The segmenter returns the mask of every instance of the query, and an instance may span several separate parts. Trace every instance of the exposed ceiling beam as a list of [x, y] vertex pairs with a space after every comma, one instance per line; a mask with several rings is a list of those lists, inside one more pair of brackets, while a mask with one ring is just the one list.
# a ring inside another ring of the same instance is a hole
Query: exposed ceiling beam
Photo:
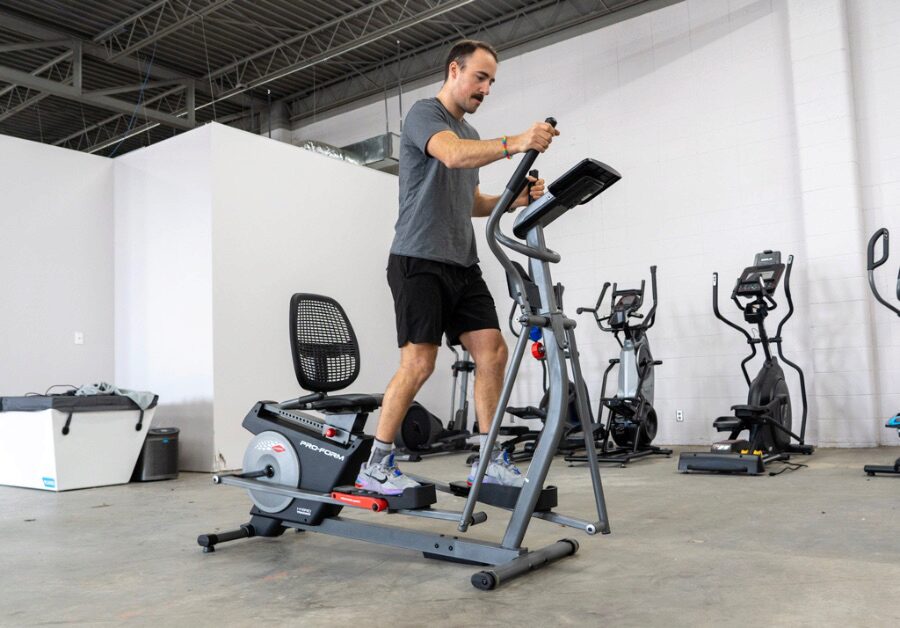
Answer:
[[[0, 80], [60, 97], [77, 102], [126, 114], [139, 116], [145, 119], [155, 121], [172, 127], [184, 129], [193, 128], [194, 124], [187, 120], [156, 110], [147, 108], [144, 104], [135, 104], [105, 96], [83, 93], [79, 87], [43, 78], [12, 68], [0, 66]], [[74, 78], [74, 83], [79, 79]]]
[[[187, 80], [195, 78], [181, 72], [168, 68], [156, 61], [151, 64], [145, 59], [127, 55], [119, 56], [113, 59], [108, 49], [102, 45], [86, 40], [80, 40], [83, 54], [118, 67], [134, 71], [139, 76], [147, 76], [148, 72], [151, 78], [162, 80]], [[4, 28], [38, 40], [48, 40], [73, 39], [72, 34], [36, 23], [8, 10], [0, 8], [0, 23]], [[258, 107], [266, 105], [266, 100], [254, 97], [250, 94], [240, 94], [235, 96], [235, 103], [243, 107]], [[211, 98], [213, 96], [208, 86], [198, 82], [197, 89], [199, 93]]]
[[108, 52], [107, 62], [114, 62], [121, 57], [133, 54], [139, 50], [189, 25], [199, 19], [230, 4], [234, 0], [159, 0], [151, 5], [123, 19], [95, 37], [92, 42], [103, 46]]
[[[341, 55], [473, 2], [475, 0], [429, 0], [428, 8], [415, 12], [410, 9], [408, 0], [379, 0], [364, 7], [252, 55], [212, 72], [209, 76], [220, 88], [220, 99], [224, 99], [335, 58]], [[360, 32], [350, 32], [351, 38], [346, 38], [346, 31], [339, 44], [333, 43], [340, 31], [348, 28], [348, 22], [353, 19], [361, 20], [367, 12], [366, 21]], [[376, 12], [393, 21], [390, 25], [376, 28], [372, 19]], [[316, 39], [317, 35], [327, 42], [324, 46]]]
[[[9, 118], [25, 110], [47, 98], [49, 94], [35, 91], [26, 87], [12, 84], [0, 90], [0, 122]], [[71, 70], [73, 69], [71, 63], [61, 71], [59, 65], [69, 60], [73, 54], [73, 50], [69, 49], [32, 71], [31, 75], [38, 76], [46, 72], [52, 74], [55, 70], [59, 75], [58, 80], [63, 83], [68, 84], [72, 82]]]
[[[415, 13], [409, 9], [409, 0], [376, 0], [363, 7], [252, 55], [216, 70], [197, 82], [198, 86], [213, 83], [216, 96], [196, 108], [203, 109], [223, 100], [230, 99], [251, 88], [258, 87], [276, 79], [329, 60], [372, 42], [471, 3], [475, 0], [428, 0], [428, 8]], [[321, 46], [321, 41], [315, 44], [317, 53], [310, 56], [305, 50], [315, 36], [320, 36], [332, 42], [339, 29], [346, 28], [347, 21], [353, 19], [366, 20], [362, 33], [354, 31], [355, 38], [346, 43]], [[57, 141], [53, 144], [80, 147], [83, 142], [79, 136], [97, 131], [99, 126], [108, 125], [119, 126], [119, 121], [111, 118], [80, 132]], [[391, 8], [394, 13], [384, 13], [384, 16], [394, 16], [394, 24], [377, 29], [371, 22], [375, 11], [384, 12]], [[372, 27], [368, 35], [363, 34]], [[178, 110], [175, 115], [184, 113]]]
[[[444, 59], [448, 46], [460, 38], [458, 31], [448, 36], [402, 53], [402, 57], [350, 69], [345, 76], [290, 95], [280, 101], [289, 107], [292, 122], [299, 123], [314, 116], [380, 96], [388, 90], [396, 89], [400, 79], [404, 85], [429, 79], [438, 80], [442, 77]], [[499, 51], [544, 45], [555, 35], [564, 31], [576, 34], [580, 28], [584, 33], [681, 0], [636, 0], [611, 10], [602, 0], [588, 0], [576, 3], [570, 0], [545, 0], [524, 8], [518, 8], [489, 22], [476, 25], [462, 25], [465, 36], [491, 42]]]

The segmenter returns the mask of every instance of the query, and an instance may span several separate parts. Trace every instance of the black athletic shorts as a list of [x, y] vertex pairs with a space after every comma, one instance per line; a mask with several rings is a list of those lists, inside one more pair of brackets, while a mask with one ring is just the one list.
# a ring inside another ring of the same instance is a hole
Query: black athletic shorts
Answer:
[[481, 271], [477, 264], [467, 268], [425, 259], [391, 254], [388, 261], [387, 276], [394, 300], [398, 346], [402, 347], [408, 342], [441, 345], [444, 332], [452, 344], [460, 344], [459, 336], [465, 332], [483, 329], [500, 329], [494, 301], [482, 277]]

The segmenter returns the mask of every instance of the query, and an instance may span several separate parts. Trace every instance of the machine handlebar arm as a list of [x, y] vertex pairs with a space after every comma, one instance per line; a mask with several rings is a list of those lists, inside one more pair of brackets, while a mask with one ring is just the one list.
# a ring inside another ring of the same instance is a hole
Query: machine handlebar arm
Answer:
[[[783, 362], [787, 364], [797, 372], [799, 379], [801, 394], [802, 411], [801, 420], [801, 428], [798, 440], [801, 444], [805, 444], [805, 433], [808, 410], [807, 396], [804, 373], [799, 366], [785, 357], [782, 350], [781, 335], [782, 327], [792, 315], [794, 311], [793, 301], [790, 289], [790, 280], [793, 262], [793, 255], [788, 255], [784, 287], [789, 310], [778, 326], [776, 333], [777, 343], [777, 351]], [[796, 438], [796, 435], [790, 435]]]
[[786, 298], [788, 305], [788, 310], [784, 317], [779, 324], [776, 331], [776, 338], [780, 339], [783, 326], [791, 317], [794, 311], [794, 307], [790, 287], [790, 283], [793, 261], [793, 255], [789, 255], [788, 257], [784, 282], [784, 289]]
[[[748, 343], [752, 344], [753, 340], [750, 334], [742, 327], [734, 323], [726, 318], [720, 313], [718, 305], [718, 272], [713, 272], [713, 308], [715, 316], [729, 326], [737, 330], [746, 337]], [[735, 295], [731, 296], [735, 301], [737, 303]]]
[[600, 294], [594, 308], [580, 307], [576, 309], [576, 314], [581, 314], [585, 312], [591, 312], [593, 315], [598, 326], [601, 330], [609, 332], [613, 331], [612, 328], [603, 326], [602, 321], [608, 320], [609, 316], [600, 318], [598, 314], [601, 305], [610, 286], [610, 282], [605, 282], [602, 287]]
[[[493, 209], [486, 225], [486, 238], [490, 249], [503, 267], [514, 286], [519, 296], [516, 300], [524, 307], [528, 307], [527, 298], [524, 283], [516, 271], [509, 258], [499, 245], [502, 244], [508, 248], [531, 258], [554, 263], [559, 262], [561, 258], [558, 254], [548, 249], [542, 250], [528, 246], [517, 241], [504, 234], [500, 229], [500, 221], [511, 205], [527, 184], [527, 175], [539, 153], [535, 148], [526, 152]], [[545, 121], [555, 127], [557, 123], [554, 118], [548, 117]]]
[[650, 310], [646, 315], [644, 328], [645, 330], [651, 328], [655, 322], [655, 316], [658, 300], [657, 296], [656, 265], [652, 265], [650, 268], [651, 276], [651, 293], [653, 302]]
[[[886, 301], [879, 292], [876, 285], [874, 275], [874, 270], [886, 262], [889, 255], [889, 232], [887, 228], [881, 228], [873, 234], [868, 244], [868, 262], [867, 266], [868, 274], [868, 281], [871, 289], [877, 301], [895, 313], [900, 317], [900, 309]], [[882, 255], [880, 259], [875, 262], [874, 255], [874, 251], [877, 241], [883, 236], [882, 245]], [[898, 269], [897, 286], [897, 298], [900, 299], [900, 269]]]
[[[887, 228], [880, 228], [873, 234], [868, 243], [867, 270], [872, 272], [887, 261], [889, 254], [889, 232]], [[878, 241], [882, 236], [882, 254], [879, 260], [875, 261], [875, 247]]]

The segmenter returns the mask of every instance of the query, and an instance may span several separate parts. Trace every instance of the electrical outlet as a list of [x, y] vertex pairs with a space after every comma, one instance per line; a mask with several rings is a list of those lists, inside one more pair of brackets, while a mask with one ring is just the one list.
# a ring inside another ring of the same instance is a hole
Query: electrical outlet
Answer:
[[83, 345], [84, 343], [84, 336], [83, 332], [79, 332], [77, 331], [75, 332], [74, 333], [74, 344], [79, 345]]
[[684, 415], [682, 410], [676, 410], [676, 421], [679, 422], [683, 422], [684, 420]]

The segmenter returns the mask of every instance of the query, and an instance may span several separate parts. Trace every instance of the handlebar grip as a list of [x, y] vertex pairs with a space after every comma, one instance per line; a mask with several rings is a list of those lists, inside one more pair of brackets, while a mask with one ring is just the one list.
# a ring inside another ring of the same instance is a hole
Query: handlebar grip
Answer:
[[[525, 153], [524, 157], [517, 168], [509, 182], [506, 189], [516, 196], [521, 192], [523, 182], [526, 180], [526, 174], [531, 168], [539, 153], [536, 149], [531, 149]], [[557, 124], [556, 119], [551, 116], [546, 118], [545, 121], [555, 128]]]
[[[889, 254], [889, 232], [887, 228], [881, 228], [873, 234], [868, 243], [867, 260], [867, 270], [871, 272], [886, 262]], [[878, 239], [883, 236], [882, 249], [882, 256], [877, 262], [875, 259], [875, 247]]]

